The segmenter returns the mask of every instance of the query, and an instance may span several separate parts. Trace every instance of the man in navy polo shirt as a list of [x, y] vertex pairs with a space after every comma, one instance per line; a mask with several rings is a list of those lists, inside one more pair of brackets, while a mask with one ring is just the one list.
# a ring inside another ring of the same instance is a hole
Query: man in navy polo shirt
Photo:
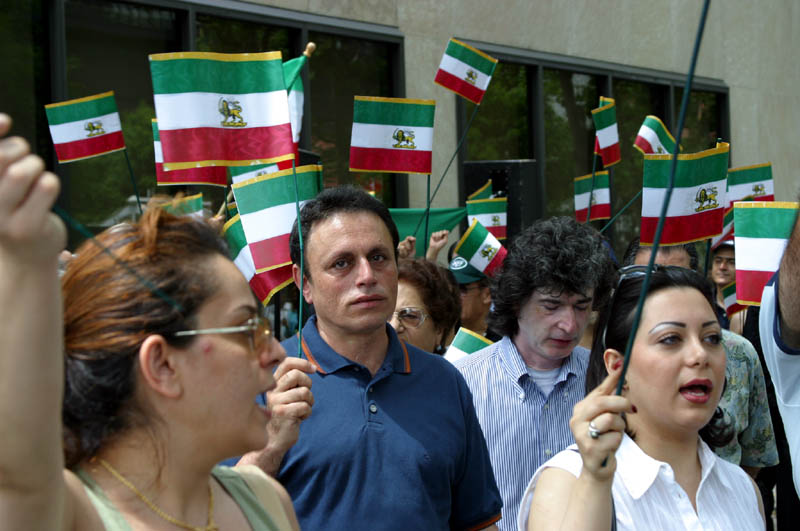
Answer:
[[[471, 394], [463, 378], [448, 361], [401, 342], [387, 321], [394, 310], [397, 291], [397, 230], [385, 206], [367, 193], [350, 187], [327, 189], [303, 207], [300, 217], [304, 246], [304, 299], [315, 307], [315, 314], [303, 328], [302, 356], [319, 368], [311, 377], [314, 396], [314, 413], [300, 425], [298, 442], [285, 453], [276, 476], [291, 495], [302, 528], [347, 530], [406, 529], [493, 529], [500, 516], [501, 503], [487, 449], [473, 406]], [[300, 249], [296, 223], [290, 239], [295, 284], [300, 285]], [[283, 342], [289, 356], [298, 356], [297, 336]]]

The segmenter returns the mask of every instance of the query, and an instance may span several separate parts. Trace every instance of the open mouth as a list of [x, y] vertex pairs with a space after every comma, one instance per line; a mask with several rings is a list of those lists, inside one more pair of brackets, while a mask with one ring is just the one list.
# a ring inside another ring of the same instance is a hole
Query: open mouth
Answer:
[[689, 401], [695, 403], [706, 403], [710, 398], [713, 385], [709, 380], [693, 380], [680, 388], [679, 391], [682, 396]]

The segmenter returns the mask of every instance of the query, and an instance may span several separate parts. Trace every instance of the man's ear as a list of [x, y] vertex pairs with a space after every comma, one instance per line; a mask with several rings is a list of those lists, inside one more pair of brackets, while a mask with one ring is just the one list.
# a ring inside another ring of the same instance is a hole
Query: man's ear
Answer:
[[161, 335], [151, 335], [146, 338], [140, 348], [138, 357], [139, 363], [139, 371], [144, 382], [154, 391], [163, 396], [171, 398], [179, 398], [183, 392], [182, 384], [180, 378], [180, 373], [177, 369], [174, 350]]
[[[308, 276], [304, 275], [305, 276], [303, 284], [303, 295], [305, 300], [307, 304], [313, 304], [313, 299], [310, 290], [310, 282]], [[296, 264], [292, 264], [292, 274], [293, 280], [298, 289], [300, 288], [300, 267]]]

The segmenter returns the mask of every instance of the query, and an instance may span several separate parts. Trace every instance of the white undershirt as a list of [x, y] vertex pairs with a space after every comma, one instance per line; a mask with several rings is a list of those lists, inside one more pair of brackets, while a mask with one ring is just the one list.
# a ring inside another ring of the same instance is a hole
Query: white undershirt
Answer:
[[526, 367], [529, 375], [534, 382], [542, 391], [545, 396], [548, 396], [554, 387], [561, 368], [559, 367], [549, 370], [537, 370], [530, 367]]

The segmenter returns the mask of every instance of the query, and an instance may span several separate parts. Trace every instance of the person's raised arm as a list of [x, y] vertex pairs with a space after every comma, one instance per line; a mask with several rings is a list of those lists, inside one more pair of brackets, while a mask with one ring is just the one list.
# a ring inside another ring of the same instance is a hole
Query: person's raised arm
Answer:
[[[28, 144], [19, 137], [0, 139], [0, 305], [4, 309], [0, 324], [0, 473], [0, 529], [62, 529], [66, 503], [66, 491], [63, 475], [61, 404], [63, 389], [63, 339], [62, 306], [57, 268], [59, 252], [66, 246], [66, 230], [62, 223], [50, 210], [59, 192], [59, 182], [55, 175], [44, 171], [44, 164], [39, 157], [30, 154]], [[8, 133], [12, 122], [6, 114], [0, 114], [0, 138]]]
[[778, 282], [779, 288], [778, 298], [780, 315], [781, 335], [785, 344], [791, 348], [800, 349], [800, 298], [798, 294], [800, 290], [800, 217], [798, 215], [781, 262]]

